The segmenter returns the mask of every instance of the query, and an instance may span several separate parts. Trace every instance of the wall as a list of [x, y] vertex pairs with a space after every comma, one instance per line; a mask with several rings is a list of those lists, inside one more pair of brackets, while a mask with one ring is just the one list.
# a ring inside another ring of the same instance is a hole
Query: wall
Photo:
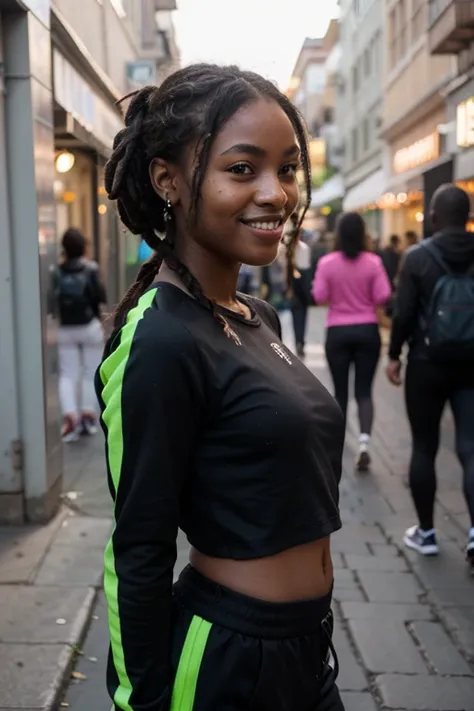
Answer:
[[[394, 71], [388, 71], [385, 91], [384, 122], [385, 127], [392, 126], [399, 120], [408, 116], [411, 110], [445, 84], [454, 73], [456, 64], [454, 59], [449, 56], [432, 56], [429, 52], [426, 37], [423, 37], [398, 68]], [[443, 103], [440, 96], [438, 102]]]
[[126, 93], [128, 89], [126, 81], [125, 63], [136, 59], [138, 55], [138, 50], [129, 27], [121, 19], [109, 0], [82, 0], [78, 3], [74, 0], [55, 0], [54, 4], [66, 21], [84, 44], [93, 59], [103, 71], [107, 73], [115, 87], [121, 92]]
[[381, 147], [378, 137], [383, 81], [383, 66], [382, 36], [383, 4], [381, 0], [359, 4], [359, 14], [354, 13], [354, 4], [349, 0], [342, 0], [341, 5], [341, 29], [340, 38], [342, 54], [341, 65], [341, 77], [343, 88], [343, 93], [338, 102], [339, 115], [338, 120], [344, 139], [345, 148], [344, 171], [347, 188], [355, 185], [380, 167], [381, 163], [380, 151]]

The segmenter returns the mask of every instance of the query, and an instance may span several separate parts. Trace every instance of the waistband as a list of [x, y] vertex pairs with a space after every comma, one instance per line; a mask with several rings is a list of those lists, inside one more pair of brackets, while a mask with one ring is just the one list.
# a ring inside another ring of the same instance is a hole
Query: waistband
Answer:
[[188, 610], [212, 623], [241, 634], [264, 639], [282, 639], [320, 633], [322, 629], [330, 636], [332, 629], [332, 614], [330, 608], [332, 596], [332, 589], [325, 597], [286, 603], [275, 603], [253, 598], [236, 592], [214, 582], [202, 575], [191, 566], [186, 566], [174, 587], [175, 598]]

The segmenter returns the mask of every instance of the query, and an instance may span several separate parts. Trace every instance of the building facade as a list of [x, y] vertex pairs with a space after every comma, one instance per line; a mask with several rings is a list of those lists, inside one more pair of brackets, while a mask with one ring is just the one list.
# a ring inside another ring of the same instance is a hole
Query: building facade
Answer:
[[[52, 317], [49, 300], [50, 274], [60, 255], [60, 236], [67, 226], [80, 227], [90, 240], [90, 256], [98, 261], [112, 304], [120, 297], [125, 285], [125, 236], [104, 191], [104, 167], [117, 132], [123, 125], [121, 112], [114, 103], [130, 89], [130, 65], [142, 59], [140, 39], [134, 34], [122, 3], [117, 0], [85, 0], [81, 3], [57, 0], [0, 0], [0, 215], [0, 359], [3, 367], [0, 383], [0, 522], [47, 521], [56, 511], [62, 486], [62, 455], [58, 398], [57, 323]], [[157, 44], [156, 74], [167, 72], [160, 48], [159, 12], [170, 13], [170, 2], [135, 3], [142, 10], [153, 7]], [[152, 47], [146, 59], [153, 60]]]
[[446, 123], [445, 127], [447, 150], [453, 157], [453, 180], [468, 192], [471, 198], [472, 212], [472, 220], [469, 226], [474, 231], [474, 2], [470, 0], [459, 2], [447, 0], [430, 1], [429, 5], [428, 26], [428, 43], [430, 52], [433, 57], [446, 55], [454, 57], [457, 61], [457, 76], [448, 86], [446, 92]]
[[420, 235], [428, 233], [427, 206], [436, 187], [444, 182], [450, 182], [453, 177], [453, 167], [452, 156], [448, 148], [447, 129], [446, 90], [457, 75], [457, 60], [450, 55], [433, 55], [430, 50], [428, 29], [429, 17], [429, 4], [424, 0], [384, 0], [384, 18], [386, 43], [383, 120], [382, 135], [386, 145], [385, 165], [388, 182], [382, 201], [384, 209], [384, 232], [402, 234], [409, 229]]
[[382, 228], [380, 211], [377, 203], [384, 180], [382, 144], [379, 137], [382, 121], [383, 91], [383, 51], [384, 9], [382, 0], [340, 0], [340, 27], [341, 61], [339, 85], [338, 123], [343, 136], [344, 150], [344, 179], [345, 189], [344, 210], [360, 210], [365, 218], [371, 233], [378, 238]]

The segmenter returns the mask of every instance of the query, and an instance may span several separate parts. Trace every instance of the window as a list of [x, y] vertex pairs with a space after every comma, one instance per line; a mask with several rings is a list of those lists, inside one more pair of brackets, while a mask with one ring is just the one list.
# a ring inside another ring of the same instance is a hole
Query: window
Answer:
[[389, 18], [389, 49], [390, 67], [395, 67], [408, 51], [409, 43], [409, 21], [407, 9], [407, 0], [399, 0], [391, 12]]
[[366, 117], [363, 122], [362, 127], [363, 136], [362, 139], [363, 147], [363, 151], [366, 152], [368, 151], [370, 146], [369, 123], [369, 119], [370, 118]]
[[359, 156], [358, 145], [358, 130], [359, 129], [355, 128], [352, 131], [352, 160], [354, 163], [358, 161]]
[[313, 63], [308, 66], [306, 73], [305, 81], [307, 93], [311, 95], [323, 93], [325, 85], [325, 68], [323, 63]]
[[352, 84], [353, 92], [356, 94], [359, 88], [359, 80], [358, 63], [357, 63], [353, 66], [352, 71]]
[[412, 39], [414, 41], [418, 40], [425, 33], [427, 25], [427, 11], [428, 3], [424, 0], [412, 0], [412, 15], [411, 19]]
[[398, 6], [399, 20], [399, 55], [398, 60], [404, 57], [407, 51], [408, 47], [408, 29], [409, 31], [407, 12], [407, 0], [399, 0]]

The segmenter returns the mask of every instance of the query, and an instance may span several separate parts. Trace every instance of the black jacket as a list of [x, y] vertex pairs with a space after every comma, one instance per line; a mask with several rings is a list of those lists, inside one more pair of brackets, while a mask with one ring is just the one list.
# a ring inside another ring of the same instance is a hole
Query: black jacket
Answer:
[[[409, 359], [428, 359], [424, 342], [426, 315], [431, 295], [439, 278], [443, 275], [443, 271], [421, 243], [410, 248], [405, 255], [399, 278], [396, 296], [389, 353], [389, 357], [395, 360], [399, 358], [405, 341], [409, 346]], [[454, 272], [464, 273], [474, 262], [474, 234], [465, 231], [452, 229], [437, 233], [430, 239], [439, 249], [445, 261]]]

